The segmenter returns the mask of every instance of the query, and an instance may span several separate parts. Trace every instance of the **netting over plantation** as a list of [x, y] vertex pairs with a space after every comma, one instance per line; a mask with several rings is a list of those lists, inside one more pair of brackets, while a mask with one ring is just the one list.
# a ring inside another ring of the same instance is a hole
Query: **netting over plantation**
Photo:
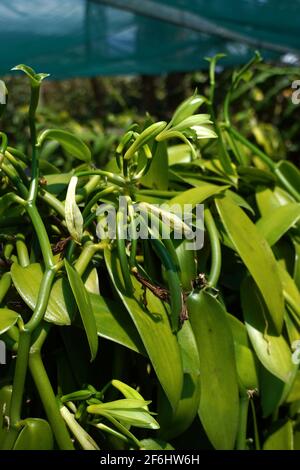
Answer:
[[6, 73], [11, 67], [20, 62], [29, 64], [38, 70], [45, 70], [57, 78], [76, 76], [127, 74], [139, 73], [152, 74], [175, 71], [189, 71], [207, 67], [203, 57], [222, 52], [229, 54], [223, 63], [227, 66], [245, 62], [256, 48], [266, 57], [280, 59], [289, 63], [295, 62], [300, 55], [300, 0], [193, 0], [51, 0], [0, 0], [0, 74]]

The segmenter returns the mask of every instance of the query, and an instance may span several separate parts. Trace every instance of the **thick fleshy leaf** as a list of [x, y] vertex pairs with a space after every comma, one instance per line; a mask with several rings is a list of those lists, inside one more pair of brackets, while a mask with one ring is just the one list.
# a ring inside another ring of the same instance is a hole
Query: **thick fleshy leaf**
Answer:
[[10, 329], [17, 321], [20, 315], [14, 311], [7, 308], [0, 308], [0, 335], [4, 333]]
[[181, 397], [175, 412], [173, 412], [163, 393], [159, 395], [159, 422], [161, 427], [160, 436], [164, 439], [172, 439], [180, 435], [189, 428], [197, 414], [199, 406], [200, 394], [200, 367], [198, 351], [194, 335], [189, 321], [187, 319], [184, 323], [177, 336], [181, 352], [184, 375], [184, 379]]
[[193, 115], [198, 108], [204, 103], [205, 99], [203, 96], [195, 94], [194, 96], [188, 98], [181, 103], [176, 109], [174, 113], [170, 122], [171, 127], [172, 126], [176, 126], [182, 122], [184, 120], [189, 117]]
[[140, 283], [132, 275], [132, 282], [135, 290], [134, 297], [127, 296], [123, 287], [120, 274], [120, 267], [116, 252], [105, 249], [105, 256], [106, 265], [111, 279], [121, 299], [128, 311], [139, 333], [150, 360], [161, 384], [174, 410], [180, 398], [183, 380], [183, 372], [179, 347], [175, 336], [171, 330], [168, 315], [160, 299], [153, 294], [148, 289], [146, 293], [147, 309], [140, 300], [143, 295], [143, 290]]
[[182, 206], [185, 204], [190, 204], [194, 206], [203, 202], [210, 197], [223, 191], [229, 187], [227, 186], [219, 186], [208, 183], [203, 182], [203, 183], [200, 187], [190, 189], [184, 192], [173, 198], [169, 201], [169, 205], [178, 204]]
[[253, 215], [255, 214], [253, 209], [243, 197], [231, 190], [227, 189], [225, 193], [225, 195], [231, 199], [232, 201], [233, 202], [239, 206], [242, 207], [247, 210]]
[[277, 332], [280, 333], [283, 325], [284, 307], [283, 293], [275, 259], [270, 247], [266, 241], [260, 234], [255, 226], [241, 208], [234, 204], [226, 197], [216, 200], [216, 205], [225, 229], [235, 248], [254, 279], [262, 294], [267, 305], [271, 319]]
[[[59, 325], [70, 325], [75, 312], [76, 306], [75, 301], [67, 281], [65, 278], [60, 278], [55, 280], [52, 287], [49, 300], [45, 314], [44, 319], [49, 322]], [[42, 281], [43, 273], [41, 265], [37, 262], [26, 267], [22, 267], [14, 262], [11, 268], [12, 279], [15, 287], [24, 301], [32, 310], [35, 308], [38, 296], [39, 288]]]
[[269, 372], [267, 369], [260, 364], [259, 381], [260, 385], [259, 389], [259, 393], [262, 412], [263, 417], [267, 417], [273, 414], [277, 410], [280, 405], [285, 387], [285, 383], [277, 377]]
[[122, 399], [116, 401], [92, 405], [88, 405], [87, 412], [93, 414], [97, 414], [105, 416], [111, 416], [125, 424], [138, 427], [153, 429], [158, 429], [159, 425], [157, 422], [145, 408], [150, 402], [139, 399]]
[[54, 140], [58, 142], [65, 149], [67, 153], [76, 158], [83, 161], [89, 162], [91, 159], [91, 154], [90, 150], [86, 144], [80, 139], [75, 135], [67, 131], [62, 130], [58, 129], [49, 129], [42, 132], [38, 137], [38, 145], [42, 145], [43, 142], [47, 140]]
[[267, 437], [265, 441], [263, 446], [263, 450], [294, 450], [293, 435], [293, 425], [291, 420], [287, 420], [283, 422], [278, 422], [274, 425], [272, 433]]
[[295, 203], [292, 203], [279, 207], [273, 210], [266, 215], [259, 219], [256, 225], [257, 228], [262, 237], [266, 239], [270, 246], [274, 245], [300, 218], [300, 204]]
[[148, 439], [144, 439], [140, 441], [142, 445], [142, 449], [149, 450], [174, 450], [174, 447], [170, 444], [159, 439], [155, 439], [149, 438]]
[[286, 401], [289, 403], [291, 403], [295, 401], [300, 401], [300, 371], [298, 371], [296, 375], [295, 380], [291, 389], [287, 397]]
[[73, 266], [65, 259], [64, 261], [69, 282], [76, 301], [87, 337], [90, 349], [91, 355], [91, 360], [94, 360], [97, 354], [98, 346], [98, 341], [96, 321], [94, 316], [89, 294], [86, 289], [82, 280], [80, 276]]
[[92, 267], [91, 269], [87, 268], [83, 276], [84, 284], [88, 292], [93, 294], [100, 295], [99, 282], [97, 270], [96, 268]]
[[146, 355], [146, 352], [144, 348], [139, 335], [132, 321], [124, 307], [116, 302], [98, 295], [93, 294], [89, 294], [93, 312], [95, 317], [98, 335], [107, 339], [115, 342], [142, 354]]
[[235, 442], [238, 427], [239, 407], [238, 379], [235, 364], [235, 356], [233, 339], [225, 309], [214, 297], [205, 291], [198, 293], [193, 293], [188, 297], [187, 302], [190, 320], [198, 348], [200, 363], [200, 396], [199, 417], [210, 441], [216, 449], [233, 449]]
[[31, 451], [40, 450], [52, 450], [54, 443], [52, 430], [48, 422], [42, 419], [38, 418], [28, 418], [23, 422], [24, 426], [21, 430], [13, 446], [13, 450], [33, 450]]
[[228, 318], [234, 340], [235, 354], [237, 370], [239, 381], [244, 390], [253, 390], [259, 388], [258, 379], [258, 372], [257, 361], [254, 354], [252, 349], [251, 349], [245, 325], [232, 315], [228, 314], [227, 318]]
[[284, 382], [288, 382], [291, 376], [293, 368], [291, 351], [282, 335], [278, 336], [273, 333], [267, 321], [267, 310], [262, 297], [251, 278], [246, 278], [242, 284], [241, 295], [243, 313], [249, 337], [255, 351], [260, 361], [269, 372]]
[[168, 160], [169, 166], [175, 165], [181, 163], [187, 163], [191, 161], [191, 155], [190, 148], [188, 145], [184, 144], [179, 144], [177, 145], [169, 146], [168, 149]]
[[274, 210], [279, 207], [284, 206], [291, 203], [296, 203], [293, 197], [289, 195], [286, 191], [281, 188], [276, 186], [274, 189], [267, 187], [258, 187], [255, 195], [258, 208], [260, 213], [262, 217], [266, 216]]
[[157, 144], [156, 150], [153, 156], [150, 168], [147, 174], [143, 177], [141, 181], [143, 186], [148, 187], [153, 189], [168, 190], [168, 163], [167, 146], [165, 142], [162, 142]]
[[[142, 396], [137, 390], [122, 382], [114, 379], [114, 380], [111, 381], [112, 386], [113, 386], [119, 390], [124, 396], [124, 397], [128, 399], [132, 399], [143, 400], [143, 398]], [[144, 406], [147, 407], [147, 405]]]

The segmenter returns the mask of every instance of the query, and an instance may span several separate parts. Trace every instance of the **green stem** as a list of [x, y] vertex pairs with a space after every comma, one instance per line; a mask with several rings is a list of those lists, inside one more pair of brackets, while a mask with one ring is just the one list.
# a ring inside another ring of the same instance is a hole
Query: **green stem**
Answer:
[[84, 209], [82, 214], [84, 219], [89, 212], [90, 212], [94, 205], [98, 202], [100, 198], [113, 192], [117, 189], [116, 188], [115, 186], [110, 186], [96, 193], [86, 205]]
[[128, 444], [129, 443], [132, 441], [128, 439], [128, 438], [119, 432], [111, 428], [103, 423], [97, 423], [99, 424], [94, 424], [94, 426], [102, 431], [107, 433]]
[[106, 245], [105, 243], [94, 244], [91, 242], [85, 245], [83, 249], [74, 266], [80, 276], [82, 276], [87, 268], [94, 255], [96, 252], [104, 249]]
[[50, 193], [40, 188], [39, 190], [38, 197], [43, 200], [46, 204], [56, 211], [61, 217], [65, 218], [65, 208], [63, 203]]
[[36, 200], [38, 190], [39, 180], [38, 182], [39, 175], [39, 171], [38, 150], [36, 146], [36, 132], [35, 115], [38, 104], [39, 98], [40, 86], [31, 86], [31, 95], [29, 111], [29, 122], [31, 141], [32, 150], [31, 169], [31, 180], [29, 192], [28, 199], [29, 204], [34, 204]]
[[13, 391], [11, 403], [10, 408], [10, 421], [12, 428], [16, 425], [20, 419], [23, 395], [24, 385], [26, 376], [29, 350], [30, 350], [31, 335], [29, 331], [23, 330], [20, 334], [19, 338], [17, 358], [14, 376], [13, 385]]
[[21, 411], [24, 387], [25, 383], [31, 340], [31, 335], [33, 331], [38, 325], [42, 319], [46, 310], [53, 280], [56, 272], [52, 269], [49, 269], [45, 271], [39, 291], [37, 302], [32, 317], [29, 321], [23, 328], [20, 333], [19, 344], [16, 365], [13, 383], [13, 391], [10, 412], [10, 420], [12, 427], [16, 427], [21, 417]]
[[79, 190], [79, 194], [76, 195], [76, 202], [79, 203], [81, 202], [93, 192], [97, 187], [101, 179], [100, 176], [92, 176], [92, 177], [84, 186], [84, 187]]
[[227, 132], [237, 140], [247, 147], [256, 155], [261, 158], [261, 159], [270, 169], [274, 171], [275, 169], [275, 165], [273, 161], [262, 151], [256, 146], [253, 144], [233, 127], [226, 127]]
[[25, 326], [26, 330], [32, 333], [42, 320], [46, 310], [48, 303], [52, 285], [55, 276], [56, 270], [52, 268], [45, 270], [39, 290], [38, 296], [35, 308], [32, 316], [28, 323]]
[[236, 175], [232, 165], [231, 160], [226, 148], [223, 138], [222, 133], [215, 115], [214, 105], [215, 87], [215, 69], [217, 57], [211, 60], [209, 73], [210, 79], [210, 87], [209, 106], [211, 117], [214, 124], [215, 130], [218, 136], [219, 143], [220, 153], [219, 159], [224, 171], [231, 177]]
[[76, 420], [73, 413], [70, 412], [66, 406], [60, 405], [60, 412], [63, 418], [70, 430], [73, 435], [79, 443], [84, 450], [100, 450], [97, 444], [92, 438], [85, 430]]
[[54, 264], [52, 252], [50, 243], [47, 232], [41, 217], [35, 205], [36, 204], [27, 203], [26, 208], [27, 212], [31, 220], [38, 238], [46, 268], [53, 268]]
[[28, 250], [25, 242], [25, 238], [24, 234], [20, 233], [18, 233], [16, 237], [16, 247], [18, 259], [21, 266], [24, 267], [28, 266], [30, 264]]
[[7, 165], [3, 163], [1, 165], [1, 170], [3, 170], [3, 171], [16, 187], [18, 190], [21, 196], [25, 199], [27, 199], [28, 195], [28, 190], [19, 177], [16, 172], [12, 168]]
[[115, 184], [122, 187], [126, 186], [126, 182], [123, 177], [120, 176], [113, 173], [102, 170], [94, 170], [92, 171], [84, 171], [76, 173], [74, 175], [78, 177], [99, 175], [104, 177], [109, 181], [110, 181]]
[[211, 287], [215, 287], [218, 281], [221, 271], [221, 250], [219, 237], [217, 229], [213, 218], [209, 209], [205, 207], [204, 214], [205, 225], [209, 236], [211, 249], [211, 267], [210, 272], [208, 276], [208, 282]]
[[249, 397], [247, 396], [242, 396], [240, 399], [240, 406], [239, 427], [237, 436], [236, 449], [239, 450], [246, 450], [247, 427], [248, 410], [249, 404]]
[[10, 152], [6, 151], [5, 152], [5, 156], [14, 168], [20, 177], [20, 178], [25, 186], [25, 188], [28, 184], [28, 177], [27, 177], [23, 167], [20, 163]]
[[260, 442], [258, 428], [257, 423], [255, 406], [253, 401], [251, 398], [250, 403], [252, 413], [254, 432], [255, 451], [256, 450], [260, 450]]
[[48, 419], [55, 436], [58, 445], [61, 450], [74, 450], [74, 447], [68, 432], [64, 421], [60, 413], [58, 404], [41, 358], [40, 352], [37, 350], [29, 355], [29, 368], [38, 391], [46, 413]]
[[141, 448], [143, 446], [142, 445], [138, 439], [124, 426], [118, 421], [110, 415], [103, 412], [102, 415], [112, 423], [117, 429], [131, 440], [137, 447], [137, 448]]
[[7, 151], [9, 151], [12, 155], [16, 157], [23, 162], [27, 164], [30, 163], [30, 160], [28, 156], [23, 153], [23, 152], [18, 149], [8, 146], [6, 150]]

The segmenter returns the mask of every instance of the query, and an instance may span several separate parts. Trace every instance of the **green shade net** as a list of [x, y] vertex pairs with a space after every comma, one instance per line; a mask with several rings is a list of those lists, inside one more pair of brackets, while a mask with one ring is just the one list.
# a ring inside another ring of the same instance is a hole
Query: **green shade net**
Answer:
[[283, 61], [287, 63], [297, 63], [300, 55], [300, 0], [154, 0], [5, 0], [0, 0], [0, 74], [5, 74], [16, 64], [25, 63], [40, 71], [51, 73], [52, 78], [65, 78], [75, 76], [130, 74], [156, 74], [175, 71], [191, 71], [207, 67], [204, 57], [223, 52], [229, 56], [222, 62], [226, 66], [245, 62], [253, 53], [253, 49], [259, 49], [264, 57]]

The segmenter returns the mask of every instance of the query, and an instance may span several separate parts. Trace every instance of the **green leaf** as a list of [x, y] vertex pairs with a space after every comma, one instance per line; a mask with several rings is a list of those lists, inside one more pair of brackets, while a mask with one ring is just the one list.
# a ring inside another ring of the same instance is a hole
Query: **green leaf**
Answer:
[[162, 142], [157, 144], [156, 150], [153, 156], [150, 168], [148, 172], [141, 180], [142, 185], [153, 189], [168, 190], [168, 163], [167, 146], [165, 142]]
[[76, 203], [76, 187], [78, 179], [76, 176], [73, 176], [70, 181], [67, 192], [65, 203], [65, 219], [68, 230], [74, 241], [80, 244], [83, 233], [83, 217], [79, 208]]
[[159, 408], [159, 422], [161, 427], [160, 436], [164, 439], [173, 439], [182, 434], [191, 426], [198, 412], [200, 396], [200, 382], [199, 378], [200, 372], [200, 366], [197, 346], [190, 322], [186, 320], [177, 335], [181, 353], [184, 375], [184, 379], [181, 397], [175, 412], [172, 409], [163, 393], [159, 394], [159, 398], [158, 402]]
[[288, 272], [283, 266], [281, 261], [278, 261], [277, 264], [278, 268], [278, 272], [281, 280], [285, 297], [288, 302], [289, 303], [296, 307], [296, 309], [293, 309], [293, 313], [297, 315], [297, 321], [300, 326], [300, 318], [299, 314], [300, 308], [300, 293], [298, 288], [295, 282]]
[[135, 410], [140, 408], [143, 409], [152, 402], [150, 401], [146, 401], [143, 399], [139, 399], [133, 398], [129, 399], [125, 399], [115, 400], [115, 401], [97, 404], [95, 405], [91, 405], [88, 412], [95, 413], [95, 414], [100, 410], [123, 410], [135, 409]]
[[42, 132], [38, 137], [37, 143], [40, 147], [44, 141], [49, 140], [54, 140], [58, 142], [65, 150], [68, 154], [81, 160], [87, 162], [91, 161], [91, 154], [90, 150], [86, 144], [80, 139], [78, 137], [67, 131], [62, 130], [58, 129], [49, 129]]
[[88, 267], [84, 273], [83, 276], [84, 284], [88, 292], [93, 294], [100, 295], [99, 282], [97, 270], [95, 267]]
[[300, 401], [300, 371], [298, 371], [296, 375], [295, 380], [291, 389], [286, 399], [287, 402], [290, 403], [297, 401]]
[[22, 422], [24, 425], [19, 434], [13, 447], [13, 450], [52, 450], [54, 445], [53, 438], [53, 434], [50, 426], [48, 422], [42, 419], [38, 418], [28, 418]]
[[203, 182], [203, 184], [197, 188], [193, 188], [183, 192], [174, 198], [170, 199], [168, 203], [170, 206], [174, 204], [178, 204], [183, 207], [185, 203], [186, 204], [190, 204], [194, 206], [203, 202], [210, 197], [223, 191], [229, 187], [227, 186], [219, 186]]
[[292, 374], [293, 366], [291, 356], [291, 351], [282, 335], [278, 336], [273, 334], [267, 321], [267, 310], [260, 293], [256, 287], [252, 279], [246, 278], [242, 284], [241, 291], [241, 297], [243, 313], [249, 337], [258, 358], [268, 371], [284, 382], [288, 382]]
[[65, 258], [64, 260], [67, 274], [70, 284], [73, 293], [79, 310], [88, 341], [90, 349], [91, 355], [91, 360], [94, 360], [97, 354], [98, 346], [98, 341], [96, 321], [94, 316], [89, 294], [88, 293], [80, 276], [71, 264]]
[[[136, 390], [128, 385], [118, 380], [112, 380], [111, 382], [112, 386], [113, 386], [117, 389], [128, 399], [132, 399], [143, 400], [143, 398], [141, 394]], [[145, 408], [147, 408], [147, 405], [145, 405]]]
[[168, 150], [168, 162], [169, 166], [176, 165], [180, 163], [187, 163], [191, 162], [191, 154], [189, 145], [183, 144], [176, 144], [178, 145], [168, 146], [167, 152]]
[[283, 422], [277, 422], [273, 427], [272, 433], [268, 436], [263, 445], [263, 450], [294, 450], [293, 435], [293, 425], [291, 420], [287, 420]]
[[71, 179], [72, 175], [71, 173], [61, 173], [59, 174], [48, 174], [44, 176], [47, 182], [47, 186], [46, 187], [47, 191], [51, 193], [52, 194], [57, 195], [64, 191], [67, 187]]
[[290, 193], [294, 195], [292, 196], [298, 195], [297, 200], [300, 201], [300, 195], [299, 191], [300, 185], [300, 172], [298, 168], [294, 164], [289, 161], [281, 160], [283, 161], [278, 162], [276, 166], [275, 173], [278, 177], [281, 182], [284, 180], [288, 185], [291, 189]]
[[140, 441], [142, 445], [142, 449], [145, 450], [174, 450], [174, 447], [170, 444], [159, 439], [155, 439], [149, 438], [148, 439], [144, 439]]
[[196, 110], [205, 102], [205, 98], [203, 96], [195, 94], [191, 97], [188, 98], [181, 103], [177, 108], [173, 114], [172, 118], [168, 127], [171, 126], [175, 126], [179, 124], [184, 120], [189, 117], [193, 115]]
[[261, 236], [265, 238], [271, 247], [300, 219], [300, 204], [295, 203], [291, 203], [286, 205], [279, 207], [271, 211], [266, 215], [259, 219], [256, 226]]
[[87, 412], [93, 414], [97, 414], [105, 416], [111, 416], [125, 424], [133, 426], [151, 429], [158, 429], [159, 425], [157, 422], [145, 408], [151, 401], [147, 401], [134, 399], [123, 399], [115, 401], [87, 406]]
[[262, 217], [267, 216], [271, 212], [279, 207], [295, 202], [294, 198], [287, 193], [286, 191], [276, 185], [275, 188], [271, 189], [268, 187], [258, 187], [258, 188], [255, 194], [257, 206]]
[[239, 381], [244, 391], [250, 390], [259, 389], [257, 361], [249, 342], [245, 325], [232, 315], [228, 314], [227, 316], [231, 329], [233, 337], [235, 350], [235, 355], [237, 370]]
[[10, 329], [17, 321], [20, 316], [19, 314], [14, 311], [7, 308], [0, 308], [0, 335], [1, 335]]
[[145, 349], [138, 333], [131, 319], [128, 315], [123, 305], [109, 299], [107, 299], [99, 295], [89, 294], [93, 312], [95, 317], [98, 335], [107, 339], [115, 342], [142, 354], [146, 355]]
[[273, 184], [277, 181], [274, 175], [271, 171], [261, 169], [248, 166], [240, 166], [242, 167], [238, 167], [238, 173], [240, 177], [243, 181], [249, 185], [268, 184]]
[[120, 267], [116, 252], [105, 249], [105, 261], [111, 279], [121, 299], [132, 319], [139, 333], [150, 360], [161, 384], [173, 408], [175, 409], [180, 398], [183, 380], [183, 374], [179, 347], [175, 337], [171, 330], [168, 315], [160, 299], [153, 294], [148, 290], [146, 291], [147, 309], [140, 300], [143, 296], [143, 289], [138, 281], [132, 276], [135, 297], [131, 297], [127, 296], [123, 288], [120, 273]]
[[231, 190], [227, 189], [225, 192], [225, 195], [233, 202], [237, 205], [246, 209], [253, 215], [255, 214], [254, 210], [252, 208], [245, 199], [238, 194]]
[[216, 200], [216, 205], [225, 229], [235, 248], [254, 279], [262, 294], [267, 305], [271, 319], [278, 333], [280, 333], [283, 325], [284, 307], [283, 293], [275, 259], [270, 247], [266, 241], [260, 234], [255, 226], [242, 209], [233, 203], [226, 197]]
[[187, 298], [187, 304], [190, 320], [198, 348], [200, 363], [200, 394], [199, 417], [209, 439], [216, 449], [230, 450], [234, 447], [238, 425], [239, 411], [239, 404], [238, 381], [235, 364], [234, 344], [226, 312], [221, 304], [212, 296], [204, 291], [193, 293]]
[[[63, 278], [58, 278], [53, 284], [44, 318], [47, 321], [59, 325], [70, 325], [76, 308], [75, 301], [67, 281]], [[37, 262], [26, 267], [22, 267], [14, 262], [11, 268], [11, 273], [13, 282], [18, 292], [26, 304], [33, 310], [35, 308], [38, 296], [39, 288], [42, 281], [43, 273], [41, 265]]]
[[21, 71], [25, 73], [29, 78], [31, 83], [31, 86], [35, 87], [39, 86], [43, 79], [47, 78], [50, 74], [42, 73], [36, 73], [32, 68], [28, 66], [23, 64], [19, 64], [11, 69], [13, 71]]

